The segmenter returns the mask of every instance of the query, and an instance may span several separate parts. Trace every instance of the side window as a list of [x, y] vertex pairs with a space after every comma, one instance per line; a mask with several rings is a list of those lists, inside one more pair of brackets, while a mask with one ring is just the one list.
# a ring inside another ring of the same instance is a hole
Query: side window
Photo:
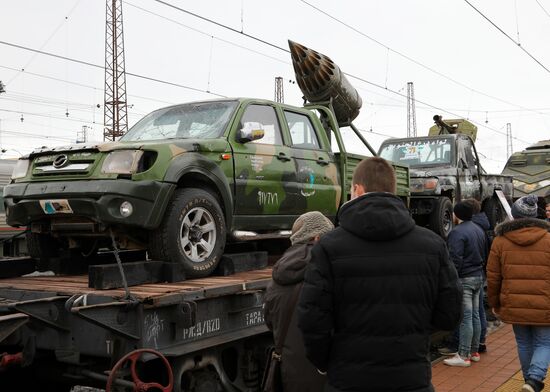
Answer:
[[247, 107], [241, 121], [241, 125], [247, 122], [258, 122], [262, 124], [264, 131], [264, 137], [260, 139], [250, 142], [251, 143], [275, 145], [282, 145], [282, 139], [279, 125], [274, 108], [269, 106], [252, 104]]
[[293, 112], [285, 111], [285, 116], [290, 132], [292, 143], [294, 147], [308, 149], [320, 149], [320, 144], [314, 128], [308, 116], [302, 114], [298, 114]]
[[472, 145], [469, 141], [465, 140], [461, 140], [461, 142], [464, 154], [464, 157], [468, 166], [470, 169], [474, 169], [476, 165], [476, 163]]

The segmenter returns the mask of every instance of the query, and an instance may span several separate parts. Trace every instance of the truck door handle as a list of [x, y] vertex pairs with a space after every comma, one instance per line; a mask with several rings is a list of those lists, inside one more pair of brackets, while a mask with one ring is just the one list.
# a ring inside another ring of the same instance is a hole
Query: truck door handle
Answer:
[[286, 153], [281, 152], [277, 155], [277, 159], [278, 159], [282, 161], [289, 161], [292, 159], [285, 154]]
[[316, 161], [316, 163], [322, 166], [325, 166], [329, 164], [329, 162], [324, 159], [325, 158], [319, 157]]

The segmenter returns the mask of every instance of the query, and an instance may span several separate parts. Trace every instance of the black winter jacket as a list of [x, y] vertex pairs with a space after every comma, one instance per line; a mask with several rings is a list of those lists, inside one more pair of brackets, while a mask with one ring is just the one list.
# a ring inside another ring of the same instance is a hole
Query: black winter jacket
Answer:
[[478, 276], [482, 276], [483, 265], [487, 257], [487, 238], [485, 232], [476, 224], [471, 221], [464, 221], [453, 228], [448, 237], [447, 242], [451, 260], [454, 264], [460, 278]]
[[450, 263], [444, 240], [429, 230], [416, 226], [401, 200], [393, 195], [385, 193], [369, 193], [343, 205], [339, 212], [340, 227], [322, 237], [312, 250], [312, 260], [307, 267], [304, 285], [298, 308], [299, 326], [302, 331], [308, 357], [317, 368], [327, 371], [331, 390], [362, 392], [410, 391], [421, 392], [434, 391], [431, 382], [431, 365], [428, 357], [430, 332], [433, 328], [447, 330], [455, 328], [461, 317], [462, 292], [454, 266]]
[[284, 392], [321, 392], [326, 382], [326, 377], [319, 374], [315, 368], [306, 357], [303, 340], [297, 324], [296, 310], [290, 308], [297, 285], [302, 285], [306, 266], [310, 262], [313, 243], [299, 244], [291, 246], [277, 262], [274, 266], [272, 275], [273, 279], [268, 286], [265, 298], [264, 315], [267, 326], [273, 333], [275, 342], [279, 343], [287, 314], [291, 313], [291, 320], [283, 348], [281, 367]]

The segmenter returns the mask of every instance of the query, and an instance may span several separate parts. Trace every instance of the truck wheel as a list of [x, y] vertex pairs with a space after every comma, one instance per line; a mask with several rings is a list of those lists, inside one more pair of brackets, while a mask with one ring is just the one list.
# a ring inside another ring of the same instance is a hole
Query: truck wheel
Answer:
[[452, 203], [450, 199], [446, 197], [441, 197], [435, 201], [434, 206], [430, 215], [429, 223], [430, 227], [434, 232], [438, 234], [445, 240], [452, 229], [453, 225], [453, 208]]
[[506, 216], [503, 208], [499, 201], [496, 197], [492, 197], [487, 200], [483, 206], [483, 211], [487, 216], [492, 229], [494, 229], [497, 224], [503, 222]]
[[151, 232], [149, 249], [150, 257], [158, 260], [182, 263], [187, 277], [192, 278], [208, 276], [216, 267], [222, 257], [226, 239], [226, 229], [224, 217], [218, 201], [211, 193], [200, 189], [192, 188], [176, 189], [173, 199], [168, 206], [161, 224], [157, 230]]
[[29, 256], [37, 261], [37, 269], [40, 271], [45, 271], [49, 269], [50, 259], [58, 256], [59, 250], [59, 244], [57, 240], [46, 234], [30, 232], [26, 234], [27, 246]]

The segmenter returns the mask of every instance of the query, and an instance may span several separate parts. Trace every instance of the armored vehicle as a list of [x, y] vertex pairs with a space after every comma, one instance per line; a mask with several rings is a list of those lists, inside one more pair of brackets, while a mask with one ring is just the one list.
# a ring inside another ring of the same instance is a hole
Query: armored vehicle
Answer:
[[486, 174], [481, 165], [474, 141], [477, 134], [477, 127], [466, 120], [460, 119], [443, 121], [440, 116], [435, 116], [436, 125], [430, 129], [429, 136], [394, 139], [388, 139], [381, 144], [379, 151], [380, 156], [401, 165], [408, 165], [410, 169], [410, 187], [411, 192], [410, 209], [418, 225], [427, 226], [445, 238], [453, 227], [452, 210], [455, 203], [464, 199], [473, 198], [481, 202], [483, 211], [487, 214], [492, 226], [504, 219], [504, 211], [495, 192], [500, 189], [508, 201], [512, 201], [512, 178], [508, 176]]
[[[47, 266], [49, 260], [63, 254], [93, 255], [98, 248], [113, 245], [126, 249], [147, 248], [151, 259], [183, 263], [188, 277], [206, 276], [215, 268], [222, 254], [226, 240], [233, 241], [284, 237], [289, 235], [293, 221], [305, 211], [318, 210], [333, 220], [340, 205], [348, 200], [351, 177], [356, 164], [365, 157], [347, 153], [339, 127], [350, 126], [372, 154], [376, 153], [351, 123], [360, 110], [361, 99], [334, 63], [326, 56], [291, 42], [291, 51], [299, 85], [311, 103], [302, 108], [265, 100], [241, 98], [196, 102], [172, 106], [155, 111], [138, 122], [118, 142], [39, 149], [18, 161], [13, 173], [13, 182], [4, 189], [8, 224], [15, 226], [29, 225], [28, 245], [31, 255]], [[396, 166], [400, 196], [408, 197], [408, 168]]]
[[544, 218], [545, 203], [550, 203], [550, 140], [542, 140], [520, 152], [514, 153], [508, 160], [502, 172], [503, 175], [509, 175], [514, 177], [514, 199], [531, 194], [537, 195], [539, 199], [539, 217]]

